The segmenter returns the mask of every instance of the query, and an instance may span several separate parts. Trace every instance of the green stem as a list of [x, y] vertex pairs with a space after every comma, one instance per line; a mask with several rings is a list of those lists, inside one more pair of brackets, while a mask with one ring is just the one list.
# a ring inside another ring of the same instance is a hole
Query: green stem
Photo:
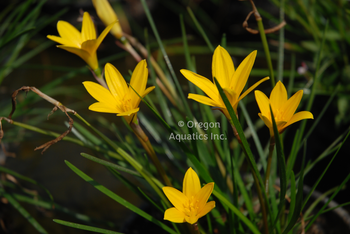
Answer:
[[256, 19], [257, 21], [258, 27], [260, 34], [262, 42], [264, 49], [265, 54], [268, 65], [269, 70], [270, 74], [270, 78], [272, 86], [273, 88], [275, 85], [274, 71], [273, 69], [272, 62], [271, 58], [268, 44], [264, 28], [262, 21], [262, 19], [261, 17]]
[[267, 166], [266, 171], [264, 182], [265, 186], [265, 190], [267, 194], [268, 192], [269, 180], [271, 168], [272, 159], [273, 153], [275, 146], [275, 139], [273, 135], [270, 139], [269, 153], [268, 158]]
[[148, 138], [139, 124], [137, 123], [132, 122], [130, 125], [133, 131], [137, 137], [149, 156], [150, 157], [158, 172], [158, 173], [161, 177], [165, 183], [167, 185], [173, 187], [162, 166]]
[[262, 214], [263, 219], [264, 233], [267, 234], [269, 233], [268, 226], [267, 211], [266, 206], [260, 185], [259, 180], [253, 168], [253, 166], [244, 147], [237, 131], [235, 127], [234, 126], [232, 119], [229, 119], [230, 122], [235, 135], [247, 159], [249, 167], [252, 173], [254, 179], [254, 183], [257, 191], [258, 197], [260, 203]]

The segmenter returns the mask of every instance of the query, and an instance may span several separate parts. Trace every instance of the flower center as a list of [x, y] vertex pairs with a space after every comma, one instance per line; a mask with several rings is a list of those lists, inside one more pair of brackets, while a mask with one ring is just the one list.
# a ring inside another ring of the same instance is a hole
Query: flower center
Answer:
[[119, 106], [122, 111], [125, 112], [126, 112], [132, 109], [131, 101], [131, 97], [130, 99], [129, 97], [127, 94], [119, 101], [121, 102], [120, 106]]
[[198, 206], [199, 200], [195, 199], [195, 198], [193, 195], [189, 200], [188, 202], [183, 204], [185, 212], [186, 215], [190, 217], [192, 216], [196, 216], [197, 214], [198, 208], [199, 208]]

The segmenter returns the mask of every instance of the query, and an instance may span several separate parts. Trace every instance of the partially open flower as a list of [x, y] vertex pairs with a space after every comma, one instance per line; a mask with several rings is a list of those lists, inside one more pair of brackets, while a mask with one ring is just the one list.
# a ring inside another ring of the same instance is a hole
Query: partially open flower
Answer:
[[105, 37], [112, 28], [115, 22], [112, 22], [100, 35], [96, 40], [96, 32], [95, 27], [90, 16], [88, 12], [84, 12], [81, 33], [73, 26], [69, 23], [65, 21], [59, 21], [57, 24], [57, 29], [60, 37], [51, 35], [46, 36], [50, 39], [63, 45], [56, 46], [68, 51], [77, 55], [83, 59], [90, 67], [90, 68], [94, 70], [98, 69], [98, 62], [96, 52], [101, 43]]
[[303, 90], [300, 90], [288, 99], [287, 92], [285, 87], [281, 81], [278, 82], [272, 91], [269, 99], [265, 94], [260, 91], [256, 90], [255, 93], [255, 97], [260, 110], [259, 117], [264, 121], [265, 125], [269, 128], [271, 137], [275, 135], [274, 134], [270, 109], [270, 104], [272, 109], [276, 123], [279, 133], [281, 133], [290, 125], [298, 121], [305, 119], [313, 119], [312, 113], [308, 111], [303, 111], [296, 113], [295, 112], [300, 102], [303, 95]]
[[[243, 93], [241, 96], [241, 94], [245, 86], [254, 63], [257, 51], [251, 52], [242, 62], [235, 71], [233, 62], [228, 52], [223, 47], [219, 46], [214, 51], [212, 66], [212, 77], [217, 79], [236, 113], [237, 115], [237, 108], [239, 101], [243, 98], [261, 83], [264, 81], [269, 79], [268, 77], [264, 78], [257, 82]], [[187, 79], [208, 95], [208, 97], [196, 94], [189, 94], [188, 98], [207, 105], [217, 107], [229, 118], [230, 118], [225, 105], [220, 95], [216, 84], [212, 82], [208, 79], [189, 70], [182, 69], [181, 72]]]
[[211, 211], [215, 206], [215, 201], [207, 202], [213, 190], [214, 186], [214, 182], [208, 183], [202, 189], [199, 178], [195, 171], [191, 168], [189, 168], [186, 173], [183, 182], [183, 193], [172, 187], [163, 187], [163, 191], [168, 198], [170, 202], [175, 206], [166, 210], [164, 216], [164, 220], [168, 220], [172, 222], [179, 223], [187, 222], [191, 224], [197, 223], [198, 219], [202, 217]]
[[98, 16], [105, 25], [107, 26], [114, 22], [116, 22], [111, 30], [111, 34], [118, 39], [119, 39], [123, 36], [123, 32], [119, 23], [119, 21], [115, 12], [108, 1], [109, 0], [92, 0], [94, 6], [96, 10]]
[[136, 117], [141, 99], [137, 94], [144, 97], [155, 88], [155, 85], [146, 89], [147, 80], [148, 76], [148, 72], [146, 60], [142, 60], [137, 65], [134, 71], [133, 71], [130, 83], [131, 87], [128, 86], [125, 80], [117, 69], [111, 64], [107, 63], [105, 67], [105, 76], [109, 90], [96, 83], [88, 81], [83, 82], [83, 84], [91, 96], [95, 98], [98, 102], [95, 103], [89, 106], [90, 110], [98, 112], [111, 113], [115, 113], [119, 116], [123, 116], [129, 124]]

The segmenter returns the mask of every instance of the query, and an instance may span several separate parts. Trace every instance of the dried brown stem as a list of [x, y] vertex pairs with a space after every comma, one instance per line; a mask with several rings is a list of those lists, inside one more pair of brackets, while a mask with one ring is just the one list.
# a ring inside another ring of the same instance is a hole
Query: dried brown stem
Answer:
[[[259, 31], [255, 29], [249, 28], [248, 23], [248, 21], [251, 15], [254, 14], [256, 21], [261, 21], [262, 19], [255, 5], [253, 0], [250, 0], [250, 2], [252, 6], [253, 10], [250, 12], [249, 13], [246, 18], [242, 25], [246, 30], [252, 34], [258, 34], [259, 32]], [[276, 26], [272, 28], [266, 29], [264, 30], [265, 34], [267, 34], [275, 32], [279, 30], [286, 25], [286, 22], [283, 20], [281, 23]]]
[[9, 118], [4, 117], [0, 117], [0, 141], [2, 140], [3, 134], [1, 122], [3, 119], [7, 121], [12, 124], [13, 123], [12, 118], [13, 113], [16, 109], [16, 98], [19, 92], [19, 91], [23, 91], [27, 93], [30, 91], [32, 91], [37, 94], [42, 98], [53, 104], [54, 106], [53, 110], [49, 113], [48, 117], [53, 114], [53, 113], [59, 109], [63, 112], [65, 113], [68, 118], [69, 122], [69, 125], [68, 130], [63, 133], [55, 139], [48, 142], [40, 146], [35, 148], [35, 150], [42, 149], [42, 154], [52, 145], [63, 139], [67, 134], [71, 132], [73, 125], [73, 119], [69, 116], [68, 112], [75, 114], [76, 112], [73, 110], [66, 107], [56, 100], [47, 95], [43, 93], [35, 87], [24, 86], [19, 89], [13, 92], [12, 97], [12, 110], [8, 117]]

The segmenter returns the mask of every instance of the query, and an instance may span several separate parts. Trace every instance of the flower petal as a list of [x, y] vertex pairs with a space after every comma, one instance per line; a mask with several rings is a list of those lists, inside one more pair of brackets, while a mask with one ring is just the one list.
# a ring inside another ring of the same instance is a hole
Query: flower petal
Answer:
[[300, 103], [301, 99], [303, 95], [303, 90], [300, 90], [292, 96], [283, 106], [280, 111], [283, 113], [282, 119], [286, 121], [287, 122], [292, 118]]
[[276, 85], [273, 89], [270, 95], [270, 101], [272, 109], [274, 112], [278, 110], [280, 111], [282, 107], [286, 104], [288, 98], [286, 89], [282, 82], [280, 81], [278, 81]]
[[200, 210], [198, 210], [198, 215], [197, 213], [198, 218], [200, 218], [204, 216], [208, 213], [213, 209], [215, 208], [215, 201], [211, 201], [207, 203], [206, 203], [204, 207]]
[[175, 223], [181, 223], [186, 222], [185, 218], [185, 214], [174, 207], [166, 210], [164, 214], [164, 220], [168, 220]]
[[155, 86], [150, 86], [152, 87], [149, 87], [145, 90], [141, 96], [144, 98], [146, 95], [155, 89]]
[[112, 64], [108, 63], [105, 66], [105, 73], [106, 81], [110, 91], [114, 97], [118, 100], [122, 100], [128, 93], [129, 92], [128, 87], [123, 77], [120, 73]]
[[96, 47], [95, 50], [95, 52], [100, 45], [104, 39], [113, 27], [114, 26], [116, 22], [114, 22], [112, 23], [105, 28], [99, 36], [96, 41], [95, 46]]
[[191, 71], [183, 69], [180, 70], [180, 71], [185, 77], [187, 79], [194, 84], [210, 97], [213, 101], [219, 103], [220, 97], [219, 98], [219, 93], [216, 86], [208, 79]]
[[196, 195], [201, 189], [200, 181], [198, 176], [196, 172], [190, 167], [187, 171], [184, 177], [183, 184], [183, 192], [190, 200], [191, 198], [191, 197]]
[[129, 96], [132, 100], [133, 106], [135, 106], [139, 100], [139, 95], [142, 95], [144, 92], [146, 87], [148, 75], [148, 72], [146, 60], [141, 60], [137, 65], [134, 70], [131, 77], [129, 91]]
[[212, 182], [207, 184], [196, 194], [196, 198], [198, 201], [198, 210], [202, 210], [205, 205], [207, 202], [213, 190], [214, 186], [214, 182]]
[[185, 216], [185, 219], [187, 223], [191, 224], [195, 224], [198, 220], [198, 216], [197, 215], [195, 216]]
[[92, 54], [91, 55], [88, 51], [73, 47], [68, 47], [63, 45], [59, 45], [56, 47], [61, 48], [67, 51], [75, 54], [82, 58], [90, 67], [94, 70], [98, 68], [98, 65], [96, 53]]
[[64, 45], [72, 47], [80, 48], [80, 45], [76, 46], [78, 45], [71, 43], [72, 42], [67, 39], [52, 35], [48, 35], [47, 38], [51, 40], [61, 44]]
[[96, 39], [96, 34], [95, 27], [91, 18], [88, 12], [84, 12], [82, 24], [82, 29], [81, 33], [82, 41], [85, 41], [92, 40]]
[[254, 63], [256, 56], [257, 52], [256, 50], [252, 52], [251, 52], [241, 63], [238, 67], [236, 71], [235, 71], [231, 81], [231, 83], [229, 87], [234, 90], [239, 95], [240, 95], [247, 82], [247, 80], [248, 78]]
[[223, 108], [225, 107], [221, 104], [213, 101], [211, 98], [204, 96], [196, 94], [189, 93], [191, 94], [188, 95], [188, 99], [191, 99], [206, 105], [212, 106], [216, 106], [222, 108]]
[[82, 40], [80, 32], [73, 26], [69, 23], [65, 21], [58, 21], [57, 25], [57, 29], [60, 36], [66, 40], [70, 42], [70, 43], [64, 45], [69, 46], [81, 48], [80, 47], [83, 41]]
[[89, 110], [96, 111], [96, 112], [111, 113], [119, 113], [122, 111], [115, 105], [116, 106], [111, 105], [108, 103], [97, 102], [89, 106]]
[[175, 188], [166, 186], [166, 187], [161, 188], [169, 200], [180, 212], [184, 212], [184, 204], [188, 204], [189, 200], [185, 194], [176, 189]]
[[212, 73], [213, 79], [214, 81], [214, 77], [218, 80], [222, 88], [229, 88], [229, 83], [233, 76], [234, 72], [234, 65], [231, 57], [227, 51], [223, 48], [223, 47], [219, 46], [215, 49], [213, 56], [212, 67]]
[[293, 115], [293, 117], [284, 125], [284, 129], [285, 128], [290, 125], [301, 120], [306, 119], [313, 119], [313, 114], [311, 112], [307, 111], [303, 111], [299, 112]]
[[247, 95], [254, 89], [263, 82], [270, 79], [268, 78], [270, 77], [266, 77], [262, 79], [257, 82], [249, 88], [239, 97], [238, 101], [242, 100], [246, 95]]
[[272, 123], [270, 119], [268, 119], [270, 118], [263, 115], [260, 113], [258, 113], [259, 117], [262, 119], [265, 124], [269, 129], [270, 131], [270, 135], [273, 136], [274, 136], [274, 133]]
[[129, 110], [125, 112], [118, 113], [117, 116], [131, 116], [133, 114], [138, 112], [139, 110], [139, 108], [134, 108], [136, 109]]
[[83, 82], [83, 84], [86, 89], [91, 96], [98, 101], [102, 103], [105, 103], [110, 106], [115, 105], [111, 103], [115, 103], [116, 106], [117, 104], [117, 102], [116, 102], [114, 97], [111, 94], [108, 89], [105, 88], [99, 84], [90, 81], [87, 81]]
[[267, 116], [270, 117], [270, 105], [269, 100], [266, 95], [262, 92], [258, 90], [257, 90], [253, 93], [255, 93], [255, 98], [259, 107], [260, 111], [263, 116]]

